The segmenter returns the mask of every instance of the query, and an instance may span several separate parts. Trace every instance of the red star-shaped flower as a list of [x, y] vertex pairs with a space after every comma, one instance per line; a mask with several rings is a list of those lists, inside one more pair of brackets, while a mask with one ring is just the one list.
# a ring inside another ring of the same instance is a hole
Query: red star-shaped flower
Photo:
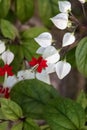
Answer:
[[12, 70], [12, 66], [9, 66], [7, 63], [4, 67], [0, 67], [0, 76], [4, 76], [5, 74], [6, 72], [8, 76], [12, 76], [13, 74]]
[[36, 65], [37, 65], [36, 68], [37, 72], [41, 73], [42, 71], [42, 69], [44, 69], [49, 66], [47, 66], [47, 61], [42, 58], [44, 57], [39, 57], [37, 60], [34, 56], [31, 61], [29, 63], [30, 66], [33, 67]]

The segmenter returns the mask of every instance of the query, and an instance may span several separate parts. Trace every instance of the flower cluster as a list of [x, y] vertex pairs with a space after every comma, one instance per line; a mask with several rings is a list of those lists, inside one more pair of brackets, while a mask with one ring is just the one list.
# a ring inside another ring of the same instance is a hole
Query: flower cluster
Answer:
[[14, 75], [12, 70], [12, 66], [10, 66], [10, 65], [14, 58], [14, 54], [9, 50], [6, 50], [6, 47], [4, 42], [2, 41], [0, 41], [0, 57], [2, 61], [3, 59], [4, 65], [5, 66], [0, 67], [0, 77], [4, 77], [4, 81], [2, 85], [2, 87], [0, 87], [0, 95], [2, 95], [6, 98], [10, 97], [9, 96], [9, 93], [10, 91], [8, 87], [10, 87], [6, 85], [5, 87], [5, 85], [6, 79], [7, 81], [8, 76], [13, 76]]
[[[55, 71], [59, 79], [63, 79], [69, 73], [71, 69], [71, 65], [66, 60], [66, 58], [63, 59], [65, 60], [61, 60], [60, 51], [63, 47], [69, 46], [70, 45], [74, 43], [76, 38], [75, 37], [75, 31], [79, 23], [76, 20], [76, 24], [75, 29], [70, 32], [65, 33], [62, 40], [62, 48], [61, 47], [58, 51], [52, 44], [54, 40], [53, 41], [51, 33], [45, 32], [34, 38], [35, 42], [39, 44], [40, 47], [38, 48], [36, 52], [39, 56], [38, 58], [34, 57], [29, 61], [26, 61], [28, 65], [28, 68], [23, 70], [19, 70], [15, 76], [12, 71], [12, 66], [10, 66], [14, 58], [14, 54], [9, 50], [6, 50], [6, 47], [4, 42], [2, 41], [0, 41], [0, 57], [3, 61], [5, 65], [2, 67], [0, 67], [0, 76], [4, 76], [5, 78], [3, 85], [2, 86], [4, 87], [0, 87], [0, 94], [3, 94], [5, 98], [6, 97], [9, 97], [9, 91], [14, 85], [15, 84], [22, 80], [28, 79], [32, 79], [36, 78], [48, 84], [51, 84], [49, 75]], [[68, 1], [58, 1], [58, 4], [60, 13], [53, 17], [51, 20], [55, 26], [59, 29], [63, 30], [67, 28], [71, 28], [72, 26], [72, 20], [69, 18], [74, 15], [72, 15], [71, 3]], [[78, 0], [82, 3], [80, 4], [83, 4], [87, 1], [83, 0]], [[8, 88], [9, 86], [9, 90]]]

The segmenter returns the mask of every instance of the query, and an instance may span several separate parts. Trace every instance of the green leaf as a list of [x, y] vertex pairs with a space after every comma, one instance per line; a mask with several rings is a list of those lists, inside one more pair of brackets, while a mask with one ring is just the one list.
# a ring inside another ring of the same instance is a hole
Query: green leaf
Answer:
[[17, 123], [10, 129], [13, 130], [22, 130], [23, 126], [23, 122], [19, 122], [21, 123]]
[[13, 52], [15, 56], [13, 62], [11, 64], [13, 67], [13, 72], [16, 73], [17, 73], [17, 71], [21, 69], [24, 57], [23, 50], [22, 51], [22, 46], [18, 44], [17, 45], [13, 44], [10, 44], [9, 46], [9, 50]]
[[66, 57], [66, 61], [70, 63], [73, 67], [76, 67], [76, 63], [75, 54], [76, 48], [71, 49], [68, 53], [67, 51]]
[[78, 70], [85, 76], [87, 77], [87, 37], [84, 38], [79, 42], [77, 47], [76, 50], [76, 62]]
[[28, 60], [29, 60], [33, 57], [35, 57], [33, 56], [37, 57], [36, 51], [39, 47], [39, 45], [35, 42], [34, 38], [36, 37], [43, 32], [47, 32], [48, 30], [46, 28], [42, 27], [34, 27], [32, 28], [27, 30], [23, 32], [22, 32], [21, 36], [22, 42], [21, 44], [23, 49], [24, 57]]
[[81, 104], [84, 109], [87, 107], [87, 98], [85, 93], [84, 90], [81, 90], [79, 93], [76, 101]]
[[23, 125], [24, 130], [40, 130], [39, 126], [31, 119], [29, 118], [27, 118], [24, 123], [24, 127]]
[[43, 22], [46, 26], [50, 27], [51, 23], [50, 18], [53, 17], [58, 14], [58, 0], [38, 0], [39, 14]]
[[2, 0], [0, 3], [0, 11], [1, 9], [0, 14], [0, 18], [3, 18], [7, 15], [10, 8], [10, 2], [12, 1], [8, 0]]
[[18, 83], [13, 87], [11, 91], [11, 95], [10, 95], [12, 100], [18, 103], [21, 107], [22, 108], [25, 115], [26, 117], [26, 115], [30, 117], [39, 118], [41, 118], [43, 114], [43, 109], [44, 105], [48, 104], [49, 100], [54, 98], [57, 97], [58, 97], [58, 93], [57, 92], [53, 87], [38, 80], [34, 79], [30, 80], [25, 80]]
[[6, 118], [10, 120], [16, 120], [23, 116], [22, 110], [19, 106], [19, 105], [12, 101], [8, 99], [4, 99], [2, 98], [0, 99], [1, 105], [1, 109]]
[[17, 16], [21, 22], [25, 22], [26, 21], [30, 18], [31, 18], [34, 12], [34, 1], [32, 0], [15, 0], [15, 11]]
[[31, 28], [26, 30], [22, 32], [22, 36], [21, 34], [22, 39], [26, 40], [31, 39], [33, 39], [39, 35], [44, 32], [48, 32], [48, 29], [44, 27], [33, 27]]
[[[4, 123], [0, 123], [0, 130], [6, 130], [8, 125], [8, 122], [2, 122]], [[0, 119], [6, 119], [2, 112], [1, 107], [0, 108]]]
[[53, 130], [80, 130], [84, 127], [85, 121], [85, 116], [84, 111], [81, 106], [73, 101], [66, 99], [62, 99], [58, 98], [60, 99], [55, 99], [49, 103], [48, 107], [46, 108], [45, 106], [45, 110], [44, 115], [46, 120], [52, 129]]
[[13, 40], [17, 37], [15, 36], [18, 36], [18, 32], [14, 25], [9, 22], [9, 21], [2, 19], [1, 22], [0, 27], [1, 25], [1, 31], [4, 36], [5, 37], [10, 39]]

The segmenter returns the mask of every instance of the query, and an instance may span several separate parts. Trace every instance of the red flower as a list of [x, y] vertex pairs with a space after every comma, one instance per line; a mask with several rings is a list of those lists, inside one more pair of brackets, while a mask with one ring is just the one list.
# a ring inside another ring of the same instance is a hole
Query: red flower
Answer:
[[8, 76], [12, 76], [13, 74], [12, 70], [12, 66], [9, 66], [7, 63], [5, 66], [0, 68], [0, 76], [4, 76], [5, 74], [6, 72]]
[[42, 58], [44, 57], [39, 57], [37, 60], [34, 56], [31, 61], [29, 63], [30, 66], [32, 67], [36, 65], [38, 66], [36, 66], [37, 68], [36, 67], [37, 72], [41, 73], [42, 69], [45, 69], [47, 66], [47, 61]]
[[10, 92], [9, 88], [8, 87], [6, 88], [2, 88], [4, 87], [0, 86], [0, 95], [4, 97], [5, 98], [9, 98]]

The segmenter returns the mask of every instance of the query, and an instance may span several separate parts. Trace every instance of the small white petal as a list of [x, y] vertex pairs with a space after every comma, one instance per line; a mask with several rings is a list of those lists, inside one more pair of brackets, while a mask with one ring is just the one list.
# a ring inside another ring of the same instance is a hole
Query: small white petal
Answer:
[[75, 36], [71, 33], [65, 33], [65, 34], [63, 38], [63, 45], [62, 46], [64, 47], [70, 45], [75, 42]]
[[58, 74], [59, 79], [63, 79], [70, 71], [71, 69], [71, 65], [68, 63], [64, 61], [60, 61], [55, 65], [57, 76]]
[[17, 76], [18, 81], [24, 80], [24, 75], [23, 77], [24, 73], [24, 70], [20, 70], [22, 71], [18, 71]]
[[18, 81], [16, 77], [17, 76], [8, 76], [8, 77], [4, 83], [4, 87], [9, 87], [10, 88], [14, 86]]
[[52, 41], [52, 37], [50, 33], [46, 32], [43, 33], [39, 35], [39, 36], [35, 38], [35, 41], [42, 47], [46, 48], [46, 47], [51, 45]]
[[66, 13], [71, 10], [71, 3], [68, 1], [58, 1], [59, 8], [60, 12]]
[[5, 43], [0, 40], [0, 54], [4, 52], [6, 48]]
[[59, 62], [60, 56], [58, 52], [53, 46], [50, 46], [46, 48], [43, 54], [43, 58], [47, 60], [47, 63], [56, 63], [58, 60]]
[[32, 70], [22, 70], [17, 73], [17, 77], [18, 81], [21, 81], [27, 79], [34, 79], [35, 77], [35, 73], [33, 72], [30, 71]]
[[24, 79], [34, 79], [35, 77], [35, 73], [33, 72], [30, 71], [32, 70], [25, 70], [23, 75]]
[[43, 53], [45, 49], [46, 48], [40, 47], [39, 47], [36, 52], [38, 54], [43, 54]]
[[47, 64], [48, 66], [46, 69], [47, 74], [49, 74], [55, 72], [55, 64]]
[[4, 62], [4, 63], [9, 65], [13, 60], [14, 58], [14, 54], [10, 51], [8, 50], [4, 52], [1, 56], [1, 57]]
[[51, 19], [55, 26], [60, 29], [63, 30], [66, 28], [67, 28], [68, 24], [68, 14], [66, 13], [61, 13], [52, 18]]
[[87, 0], [79, 0], [83, 5], [86, 1]]
[[51, 84], [49, 75], [47, 74], [45, 70], [44, 70], [40, 73], [36, 73], [36, 78], [39, 80], [48, 84]]

